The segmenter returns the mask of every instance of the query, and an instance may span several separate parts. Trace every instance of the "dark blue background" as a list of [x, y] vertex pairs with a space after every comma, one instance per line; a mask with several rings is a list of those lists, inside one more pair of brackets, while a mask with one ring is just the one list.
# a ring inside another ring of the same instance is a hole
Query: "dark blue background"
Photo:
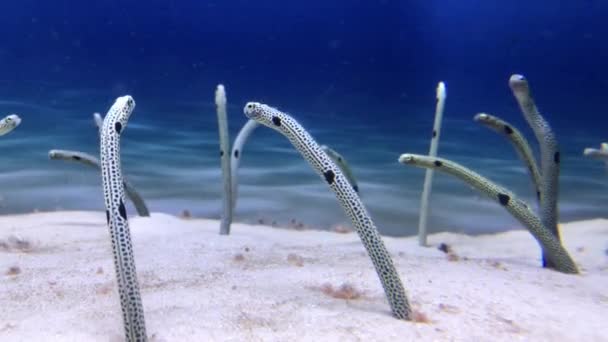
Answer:
[[0, 97], [27, 97], [34, 102], [48, 102], [57, 88], [106, 89], [91, 101], [110, 103], [115, 96], [131, 92], [139, 102], [160, 102], [169, 107], [172, 101], [190, 99], [211, 102], [214, 86], [221, 81], [227, 84], [230, 103], [241, 106], [254, 98], [291, 110], [368, 118], [389, 123], [392, 117], [419, 114], [416, 109], [426, 107], [432, 113], [436, 81], [446, 80], [449, 93], [447, 110], [450, 117], [469, 118], [478, 111], [500, 112], [517, 109], [507, 86], [509, 74], [524, 73], [530, 80], [539, 105], [556, 127], [602, 132], [603, 126], [605, 94], [608, 89], [608, 47], [606, 43], [608, 3], [604, 1], [492, 1], [470, 0], [414, 1], [244, 1], [115, 1], [22, 0], [1, 2], [0, 10]]

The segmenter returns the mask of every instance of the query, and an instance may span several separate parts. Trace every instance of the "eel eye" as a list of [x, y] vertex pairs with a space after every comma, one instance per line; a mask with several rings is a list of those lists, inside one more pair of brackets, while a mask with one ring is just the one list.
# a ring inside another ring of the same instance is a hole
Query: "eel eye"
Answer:
[[10, 118], [6, 118], [7, 123], [8, 122], [11, 122], [12, 120], [12, 118], [8, 117]]
[[247, 108], [250, 109], [254, 108], [253, 107], [253, 105], [251, 104], [247, 104]]

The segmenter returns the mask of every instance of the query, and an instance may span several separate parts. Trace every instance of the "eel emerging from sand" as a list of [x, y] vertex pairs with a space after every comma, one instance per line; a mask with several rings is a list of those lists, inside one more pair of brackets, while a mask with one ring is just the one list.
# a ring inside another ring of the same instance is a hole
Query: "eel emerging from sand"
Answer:
[[107, 221], [109, 227], [113, 251], [115, 268], [122, 311], [126, 341], [147, 341], [143, 307], [140, 294], [130, 233], [125, 205], [125, 198], [120, 156], [120, 134], [126, 126], [130, 115], [135, 107], [135, 102], [131, 96], [124, 96], [118, 98], [105, 117], [101, 131], [100, 157], [101, 163], [103, 188]]
[[215, 101], [217, 109], [218, 124], [220, 147], [220, 152], [221, 166], [223, 178], [223, 211], [220, 224], [220, 235], [226, 235], [230, 234], [230, 228], [232, 221], [232, 209], [234, 201], [232, 200], [230, 160], [230, 156], [228, 154], [230, 147], [226, 106], [227, 100], [224, 86], [220, 84], [217, 87], [215, 94]]
[[11, 114], [0, 120], [0, 136], [6, 135], [16, 128], [21, 122], [21, 118], [17, 115], [15, 114]]
[[521, 132], [511, 124], [495, 116], [484, 113], [475, 115], [474, 120], [506, 137], [515, 149], [519, 157], [523, 162], [528, 170], [532, 179], [537, 198], [540, 202], [542, 178], [537, 164], [531, 148], [528, 142]]
[[[99, 160], [95, 157], [86, 153], [75, 151], [54, 149], [49, 151], [49, 158], [53, 160], [75, 161], [94, 168], [100, 170]], [[136, 190], [127, 180], [123, 178], [123, 183], [126, 194], [132, 202], [139, 216], [149, 217], [150, 213], [141, 195]]]
[[404, 154], [399, 157], [399, 162], [412, 165], [423, 168], [432, 168], [459, 178], [485, 195], [495, 200], [503, 206], [529, 230], [541, 246], [544, 253], [552, 262], [556, 270], [565, 273], [578, 273], [578, 270], [573, 260], [557, 238], [544, 225], [541, 221], [530, 209], [526, 203], [518, 199], [510, 192], [471, 170], [451, 161], [444, 159], [412, 154]]
[[232, 209], [236, 208], [236, 203], [238, 191], [238, 169], [243, 149], [245, 143], [253, 132], [259, 125], [255, 120], [248, 120], [246, 124], [242, 127], [237, 136], [234, 142], [231, 153], [230, 168], [231, 193], [232, 203]]
[[[558, 212], [559, 174], [560, 154], [557, 139], [553, 131], [548, 123], [539, 112], [531, 95], [528, 83], [524, 76], [515, 74], [510, 77], [509, 84], [516, 99], [526, 120], [533, 130], [540, 147], [540, 160], [542, 180], [540, 188], [540, 217], [543, 225], [561, 241], [558, 226]], [[553, 266], [543, 255], [543, 267], [552, 267]]]
[[359, 197], [340, 170], [320, 147], [312, 137], [298, 122], [288, 115], [270, 106], [254, 102], [248, 102], [244, 108], [244, 112], [247, 117], [256, 121], [283, 134], [303, 157], [332, 189], [342, 207], [351, 220], [374, 265], [383, 287], [394, 316], [400, 319], [412, 320], [412, 312], [404, 288], [390, 256], [374, 224]]
[[[427, 169], [425, 175], [423, 186], [423, 190], [421, 198], [420, 211], [418, 227], [418, 240], [420, 246], [428, 246], [427, 237], [428, 233], [427, 228], [429, 208], [429, 203], [431, 194], [434, 175], [434, 169]], [[446, 98], [447, 98], [447, 90], [444, 82], [439, 82], [436, 91], [436, 106], [434, 123], [429, 151], [429, 155], [433, 157], [437, 155], [441, 133], [441, 127]]]

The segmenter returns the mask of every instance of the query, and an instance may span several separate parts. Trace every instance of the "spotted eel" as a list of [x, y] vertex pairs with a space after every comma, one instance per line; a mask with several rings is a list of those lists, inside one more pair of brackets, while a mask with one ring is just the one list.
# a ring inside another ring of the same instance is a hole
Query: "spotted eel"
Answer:
[[545, 253], [554, 264], [556, 270], [565, 273], [578, 273], [578, 270], [573, 260], [557, 238], [546, 228], [541, 221], [530, 209], [526, 203], [516, 198], [514, 194], [496, 184], [471, 170], [451, 161], [441, 158], [410, 154], [404, 154], [399, 157], [399, 162], [412, 165], [423, 168], [432, 168], [456, 177], [473, 187], [483, 194], [496, 201], [508, 211], [520, 222], [526, 227], [538, 242]]
[[[231, 156], [231, 163], [230, 167], [231, 175], [232, 207], [233, 211], [236, 206], [236, 202], [238, 195], [238, 169], [244, 145], [248, 138], [259, 125], [257, 121], [249, 119], [243, 126], [237, 135], [232, 147]], [[320, 147], [334, 162], [340, 168], [355, 191], [359, 194], [359, 187], [349, 165], [344, 157], [336, 151], [325, 145], [321, 145]]]
[[127, 341], [147, 341], [144, 315], [138, 282], [126, 209], [124, 204], [125, 200], [120, 155], [120, 134], [126, 126], [130, 115], [135, 107], [135, 102], [131, 96], [124, 96], [118, 98], [105, 117], [101, 131], [100, 156], [103, 188], [106, 210], [106, 216], [109, 228], [112, 246], [125, 332]]
[[[92, 167], [98, 170], [100, 170], [99, 160], [95, 157], [86, 153], [75, 151], [54, 149], [49, 151], [49, 158], [53, 160], [75, 161]], [[139, 216], [147, 217], [151, 215], [143, 199], [133, 186], [127, 180], [123, 178], [123, 183], [126, 194], [132, 202]]]
[[[540, 146], [540, 165], [542, 179], [540, 189], [540, 215], [543, 225], [561, 241], [557, 224], [558, 220], [559, 167], [560, 159], [560, 154], [557, 139], [553, 131], [548, 123], [539, 112], [531, 95], [529, 85], [524, 76], [515, 74], [510, 77], [509, 84], [513, 94], [516, 99], [525, 118], [532, 129]], [[543, 256], [543, 267], [552, 267], [554, 266]]]
[[226, 235], [230, 234], [230, 227], [232, 220], [232, 208], [233, 204], [231, 186], [230, 156], [227, 154], [230, 149], [227, 120], [226, 105], [226, 95], [224, 86], [220, 84], [217, 87], [215, 94], [215, 100], [217, 111], [220, 146], [220, 155], [223, 180], [223, 213], [221, 217], [220, 230], [220, 235]]
[[540, 201], [542, 178], [537, 163], [530, 146], [527, 140], [520, 131], [511, 124], [495, 116], [484, 113], [479, 113], [474, 118], [475, 121], [480, 123], [489, 128], [506, 137], [512, 145], [520, 158], [524, 163], [530, 174], [536, 194], [538, 200]]
[[[423, 185], [423, 190], [421, 198], [420, 215], [418, 229], [418, 238], [420, 246], [427, 246], [427, 227], [429, 202], [432, 189], [433, 173], [433, 169], [426, 169], [425, 178]], [[436, 97], [437, 101], [436, 106], [435, 116], [430, 146], [429, 155], [435, 157], [437, 153], [441, 130], [441, 126], [447, 92], [444, 82], [439, 82], [436, 91]]]
[[230, 168], [231, 193], [232, 203], [232, 211], [236, 207], [236, 203], [238, 191], [238, 169], [240, 161], [242, 155], [243, 147], [248, 138], [259, 125], [255, 120], [248, 120], [238, 133], [233, 145], [231, 153]]
[[329, 186], [333, 191], [342, 207], [351, 220], [374, 265], [383, 287], [394, 316], [400, 319], [410, 320], [413, 315], [404, 288], [390, 256], [376, 228], [360, 198], [350, 185], [341, 171], [323, 151], [310, 134], [295, 120], [290, 116], [270, 106], [254, 102], [248, 102], [244, 108], [244, 112], [247, 117], [277, 131], [285, 136], [302, 156], [313, 168]]
[[14, 114], [11, 114], [0, 120], [0, 136], [6, 135], [7, 134], [13, 130], [21, 123], [21, 119], [18, 115]]
[[325, 152], [340, 169], [350, 184], [353, 188], [353, 190], [359, 194], [359, 187], [355, 177], [346, 159], [339, 153], [326, 145], [320, 145], [321, 149]]

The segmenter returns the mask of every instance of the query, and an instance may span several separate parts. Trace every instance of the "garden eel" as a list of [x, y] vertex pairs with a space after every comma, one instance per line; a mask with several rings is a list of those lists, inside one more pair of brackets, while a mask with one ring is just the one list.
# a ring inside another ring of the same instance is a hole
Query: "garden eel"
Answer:
[[404, 154], [399, 157], [399, 162], [412, 165], [423, 168], [432, 168], [456, 177], [477, 189], [478, 191], [495, 200], [508, 210], [515, 218], [525, 226], [538, 242], [545, 253], [555, 266], [554, 268], [559, 271], [565, 273], [579, 273], [576, 265], [558, 239], [545, 227], [541, 221], [530, 209], [526, 203], [518, 199], [510, 192], [471, 170], [451, 161], [441, 158], [410, 154]]
[[608, 144], [606, 143], [602, 143], [600, 149], [590, 148], [585, 148], [583, 152], [584, 156], [599, 160], [606, 161], [608, 161]]
[[21, 123], [21, 119], [18, 115], [14, 114], [11, 114], [0, 120], [0, 136], [6, 135], [7, 134], [13, 130]]
[[233, 211], [236, 205], [238, 189], [238, 169], [244, 145], [247, 140], [252, 133], [259, 125], [255, 120], [248, 120], [245, 125], [241, 128], [234, 142], [231, 153], [230, 168], [230, 172], [232, 207]]
[[[509, 84], [526, 120], [533, 130], [540, 147], [540, 162], [541, 174], [540, 217], [544, 227], [556, 236], [558, 241], [561, 241], [559, 231], [557, 226], [558, 220], [558, 190], [560, 154], [556, 137], [548, 122], [543, 117], [538, 110], [531, 95], [528, 83], [524, 76], [515, 74], [510, 77]], [[543, 267], [552, 267], [554, 266], [543, 256]]]
[[227, 119], [226, 106], [227, 100], [224, 86], [220, 84], [217, 87], [215, 94], [215, 102], [217, 109], [218, 124], [219, 128], [220, 152], [221, 166], [223, 178], [223, 212], [220, 225], [220, 235], [226, 235], [230, 234], [230, 227], [232, 220], [232, 206], [233, 204], [231, 186], [230, 156], [228, 154], [230, 148]]
[[[99, 160], [95, 157], [86, 153], [75, 151], [54, 149], [49, 151], [49, 158], [53, 160], [75, 161], [92, 167], [98, 170], [100, 170]], [[123, 183], [126, 194], [132, 202], [139, 216], [148, 217], [151, 215], [143, 199], [133, 186], [127, 180], [123, 178]]]
[[506, 137], [512, 145], [520, 158], [526, 166], [532, 178], [533, 184], [537, 198], [540, 202], [542, 178], [536, 161], [531, 148], [527, 140], [520, 131], [511, 124], [495, 116], [484, 113], [475, 115], [474, 120]]
[[[432, 189], [433, 173], [433, 169], [427, 169], [425, 175], [421, 200], [420, 213], [418, 229], [418, 238], [420, 246], [427, 246], [427, 226], [429, 206], [429, 202]], [[433, 157], [437, 155], [439, 141], [441, 130], [441, 125], [445, 104], [445, 100], [447, 96], [446, 88], [444, 82], [439, 82], [436, 91], [436, 109], [431, 141], [430, 146], [429, 155]]]
[[412, 320], [412, 312], [404, 288], [390, 256], [375, 226], [362, 202], [341, 171], [322, 150], [312, 137], [298, 122], [288, 115], [267, 105], [249, 101], [244, 108], [244, 112], [247, 117], [279, 132], [285, 136], [302, 156], [313, 168], [329, 186], [333, 191], [342, 207], [352, 221], [355, 228], [373, 263], [379, 277], [392, 310], [394, 316], [400, 319]]
[[[238, 169], [244, 145], [248, 138], [259, 125], [257, 121], [249, 119], [239, 132], [234, 142], [231, 153], [231, 167], [230, 165], [231, 177], [232, 205], [233, 212], [236, 205], [238, 190]], [[359, 188], [355, 178], [345, 158], [336, 151], [325, 145], [321, 145], [321, 147], [336, 164], [340, 168], [355, 191], [359, 194]]]
[[126, 126], [130, 115], [135, 107], [135, 102], [131, 96], [124, 96], [118, 98], [107, 114], [103, 122], [101, 133], [100, 155], [104, 196], [106, 209], [106, 216], [109, 228], [112, 246], [125, 332], [127, 341], [147, 341], [143, 308], [140, 294], [126, 210], [124, 203], [125, 200], [120, 155], [120, 135]]
[[332, 160], [340, 169], [346, 178], [349, 183], [353, 188], [353, 190], [359, 194], [359, 187], [355, 177], [346, 159], [340, 154], [336, 151], [326, 145], [320, 145], [321, 148]]
[[95, 123], [100, 131], [103, 125], [103, 119], [100, 114], [101, 113], [95, 113], [93, 114], [93, 118]]

